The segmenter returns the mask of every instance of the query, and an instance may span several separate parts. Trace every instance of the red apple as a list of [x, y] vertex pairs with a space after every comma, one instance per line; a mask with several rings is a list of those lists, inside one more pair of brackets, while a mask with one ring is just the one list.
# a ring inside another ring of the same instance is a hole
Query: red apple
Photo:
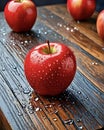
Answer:
[[61, 43], [51, 43], [47, 45], [47, 43], [45, 43], [37, 46], [36, 46], [30, 50], [26, 56], [24, 64], [24, 71], [27, 79], [31, 86], [35, 91], [41, 95], [45, 95], [52, 96], [57, 95], [61, 93], [69, 86], [73, 79], [76, 71], [76, 60], [74, 55], [70, 48], [65, 45]]
[[94, 13], [96, 6], [96, 0], [67, 0], [67, 9], [69, 13], [70, 11], [70, 13], [75, 20], [84, 20], [90, 18], [93, 13]]
[[37, 10], [35, 4], [30, 0], [12, 0], [8, 2], [5, 7], [4, 12], [5, 18], [8, 24], [11, 28], [13, 31], [18, 32], [22, 32], [29, 31], [31, 29], [35, 22], [37, 17]]
[[104, 39], [104, 10], [102, 10], [99, 14], [97, 19], [97, 23], [96, 23], [98, 35], [100, 36], [103, 41]]

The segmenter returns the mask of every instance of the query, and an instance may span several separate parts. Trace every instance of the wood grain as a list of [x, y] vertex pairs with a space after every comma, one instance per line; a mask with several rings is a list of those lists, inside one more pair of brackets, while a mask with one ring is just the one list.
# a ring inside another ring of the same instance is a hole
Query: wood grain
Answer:
[[[95, 12], [93, 16], [89, 20], [85, 21], [74, 21], [66, 9], [66, 5], [56, 5], [52, 6], [48, 6], [38, 7], [38, 16], [37, 21], [31, 31], [26, 33], [15, 33], [11, 31], [6, 22], [2, 11], [0, 14], [0, 76], [0, 129], [9, 130], [57, 130], [95, 130], [104, 127], [104, 43], [98, 36], [96, 30], [96, 19], [98, 14]], [[24, 59], [27, 53], [32, 47], [41, 43], [44, 43], [48, 39], [53, 42], [61, 42], [69, 46], [74, 52], [76, 56], [77, 60], [77, 71], [74, 79], [72, 83], [65, 92], [55, 97], [45, 97], [41, 96], [34, 92], [31, 87], [28, 83], [25, 77], [24, 73], [24, 69], [23, 65]]]

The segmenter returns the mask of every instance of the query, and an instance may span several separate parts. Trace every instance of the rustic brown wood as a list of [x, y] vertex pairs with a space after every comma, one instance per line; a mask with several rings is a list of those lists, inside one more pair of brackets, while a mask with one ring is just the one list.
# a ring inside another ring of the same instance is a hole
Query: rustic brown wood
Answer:
[[[66, 5], [54, 5], [52, 6], [48, 6], [38, 7], [38, 17], [36, 23], [30, 32], [24, 33], [15, 33], [11, 31], [6, 22], [4, 18], [3, 12], [0, 13], [0, 130], [48, 130], [82, 130], [95, 130], [104, 127], [104, 43], [99, 37], [96, 30], [96, 19], [98, 14], [95, 12], [89, 20], [85, 21], [74, 21], [66, 9]], [[66, 91], [58, 96], [54, 97], [44, 97], [32, 92], [33, 91], [31, 87], [28, 83], [25, 77], [23, 67], [23, 63], [27, 52], [35, 45], [45, 42], [48, 39], [53, 42], [61, 42], [69, 46], [74, 52], [76, 56], [77, 60], [77, 70], [76, 75], [72, 83]]]

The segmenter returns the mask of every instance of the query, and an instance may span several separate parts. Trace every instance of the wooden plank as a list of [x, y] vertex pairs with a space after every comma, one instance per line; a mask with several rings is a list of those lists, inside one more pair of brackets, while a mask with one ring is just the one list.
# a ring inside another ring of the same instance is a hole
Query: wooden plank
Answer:
[[[16, 58], [18, 57], [14, 57], [17, 59], [14, 59], [13, 55], [12, 55], [11, 59], [8, 60], [7, 56], [10, 55], [10, 54], [6, 52], [6, 51], [3, 47], [2, 49], [2, 44], [1, 46], [1, 50], [5, 50], [5, 51], [2, 52], [5, 53], [0, 55], [2, 56], [1, 60], [3, 65], [2, 64], [1, 67], [3, 66], [4, 68], [3, 64], [4, 65], [6, 65], [6, 68], [9, 68], [5, 70], [9, 70], [11, 72], [7, 72], [10, 74], [8, 75], [9, 74], [5, 74], [8, 78], [9, 76], [13, 78], [13, 79], [13, 81], [10, 80], [9, 83], [10, 84], [12, 85], [10, 86], [15, 88], [13, 88], [12, 88], [12, 92], [13, 90], [14, 89], [15, 94], [18, 99], [21, 104], [24, 104], [20, 102], [22, 101], [20, 100], [24, 101], [23, 100], [21, 96], [21, 93], [19, 92], [22, 88], [18, 91], [18, 86], [25, 87], [23, 88], [25, 89], [26, 88], [25, 84], [26, 85], [25, 83], [24, 85], [22, 80], [24, 80], [20, 74], [24, 75], [23, 74], [23, 73], [20, 67], [19, 69], [18, 67], [18, 70], [17, 68], [18, 72], [15, 72], [13, 69], [12, 71], [13, 67], [16, 71], [16, 67], [15, 66], [15, 65], [19, 67], [19, 65], [17, 65], [17, 61], [14, 61], [16, 62], [14, 66], [14, 63], [11, 62], [18, 59]], [[48, 115], [49, 116], [48, 119], [52, 121], [50, 122], [53, 122], [53, 117], [47, 114], [47, 113], [44, 115]], [[96, 125], [98, 124], [95, 120], [95, 118], [94, 120], [92, 116], [90, 119], [93, 119]], [[54, 116], [54, 119], [58, 119], [56, 117], [58, 116]], [[5, 73], [5, 71], [3, 67], [3, 73]], [[17, 94], [16, 95], [15, 89], [17, 90]], [[20, 93], [20, 96], [18, 96], [18, 93]], [[20, 64], [21, 66], [22, 67], [22, 64]], [[15, 84], [12, 83], [16, 82], [15, 83]], [[15, 85], [16, 83], [17, 85], [17, 86]], [[19, 79], [19, 84], [18, 82]], [[44, 101], [45, 103], [45, 98]], [[97, 127], [100, 125], [96, 126]], [[10, 56], [8, 57], [10, 58]], [[12, 77], [16, 77], [14, 78]], [[54, 126], [53, 124], [52, 126]], [[77, 126], [76, 124], [75, 126]], [[56, 126], [56, 123], [55, 124]], [[63, 128], [64, 130], [64, 127]]]

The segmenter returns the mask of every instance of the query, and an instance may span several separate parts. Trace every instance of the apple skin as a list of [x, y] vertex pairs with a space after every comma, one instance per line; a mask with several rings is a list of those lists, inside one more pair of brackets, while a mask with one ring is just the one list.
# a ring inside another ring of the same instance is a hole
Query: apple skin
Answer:
[[31, 30], [31, 29], [35, 22], [37, 17], [37, 10], [35, 4], [30, 0], [12, 0], [10, 1], [6, 4], [6, 5], [4, 9], [4, 12], [5, 18], [7, 22], [11, 29], [15, 32], [25, 32]]
[[100, 38], [104, 41], [104, 10], [102, 10], [99, 14], [97, 18], [96, 26], [97, 30], [97, 32]]
[[96, 1], [94, 0], [67, 0], [67, 9], [68, 11], [75, 20], [85, 20], [91, 17], [95, 10], [96, 6]]
[[75, 75], [76, 69], [76, 59], [73, 53], [70, 48], [65, 45], [61, 43], [50, 43], [50, 47], [52, 47], [57, 51], [50, 54], [47, 54], [42, 50], [47, 49], [47, 43], [43, 43], [45, 44], [41, 44], [33, 48], [28, 52], [24, 61], [24, 71], [27, 79], [29, 83], [34, 90], [41, 95], [46, 96], [54, 96], [59, 94], [65, 91], [65, 89], [69, 86], [73, 79]]

